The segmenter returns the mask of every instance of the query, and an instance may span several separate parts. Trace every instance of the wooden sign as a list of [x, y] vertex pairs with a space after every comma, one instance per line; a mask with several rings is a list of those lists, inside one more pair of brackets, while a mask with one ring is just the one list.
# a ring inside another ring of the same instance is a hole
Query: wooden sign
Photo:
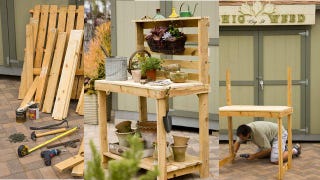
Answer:
[[265, 2], [259, 1], [255, 1], [251, 3], [245, 2], [240, 6], [220, 6], [219, 9], [220, 22], [220, 26], [252, 26], [289, 25], [310, 25], [315, 24], [315, 12], [316, 8], [315, 5], [278, 5], [272, 4], [272, 1]]

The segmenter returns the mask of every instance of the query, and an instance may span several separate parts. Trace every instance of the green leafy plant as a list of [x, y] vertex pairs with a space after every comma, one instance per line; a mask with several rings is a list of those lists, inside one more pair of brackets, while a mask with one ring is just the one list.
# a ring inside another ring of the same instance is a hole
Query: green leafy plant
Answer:
[[[85, 174], [85, 179], [88, 180], [94, 179], [95, 180], [125, 180], [136, 179], [137, 173], [139, 169], [139, 166], [142, 155], [143, 146], [142, 142], [139, 137], [135, 135], [136, 136], [130, 136], [128, 140], [130, 145], [130, 149], [123, 153], [123, 159], [119, 160], [113, 160], [108, 162], [108, 168], [109, 176], [106, 178], [104, 174], [103, 169], [101, 165], [101, 158], [99, 154], [94, 146], [92, 141], [90, 141], [90, 145], [92, 152], [93, 157], [92, 161], [88, 161], [87, 168]], [[153, 171], [149, 171], [145, 174], [139, 177], [138, 180], [154, 180], [158, 176], [159, 172], [156, 166]]]
[[84, 174], [84, 179], [89, 180], [102, 180], [106, 179], [106, 177], [103, 169], [101, 165], [101, 157], [94, 144], [92, 140], [90, 140], [90, 146], [92, 154], [92, 160], [87, 162], [87, 168], [85, 173]]
[[147, 57], [146, 60], [141, 63], [141, 69], [143, 74], [145, 74], [147, 70], [157, 70], [161, 69], [162, 60], [158, 58], [154, 57]]

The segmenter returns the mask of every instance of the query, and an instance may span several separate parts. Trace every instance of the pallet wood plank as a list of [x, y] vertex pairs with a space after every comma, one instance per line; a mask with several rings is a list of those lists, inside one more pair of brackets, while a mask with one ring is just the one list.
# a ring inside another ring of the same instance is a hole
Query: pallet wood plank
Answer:
[[60, 81], [56, 99], [52, 116], [56, 119], [61, 120], [67, 116], [67, 114], [70, 102], [70, 98], [75, 76], [76, 67], [80, 50], [81, 48], [83, 36], [83, 30], [72, 30], [70, 34], [70, 36], [67, 48], [64, 62]]
[[82, 88], [82, 91], [80, 95], [76, 109], [76, 112], [80, 115], [85, 115], [83, 113], [84, 99], [84, 85]]
[[34, 39], [35, 45], [34, 43], [34, 47], [35, 49], [37, 44], [36, 43], [38, 35], [38, 31], [39, 23], [40, 14], [41, 6], [39, 5], [35, 5], [33, 15], [32, 13], [32, 18], [30, 18], [30, 22], [33, 26], [34, 34]]
[[84, 6], [79, 6], [77, 10], [77, 14], [76, 27], [77, 30], [83, 30], [84, 28]]
[[75, 19], [76, 6], [74, 5], [69, 5], [68, 8], [67, 12], [68, 14], [66, 26], [67, 37], [68, 39], [71, 31], [72, 30], [74, 29]]
[[57, 31], [54, 27], [54, 29], [49, 29], [48, 32], [48, 38], [46, 48], [42, 65], [42, 69], [39, 78], [39, 83], [36, 94], [35, 98], [35, 102], [40, 104], [39, 105], [40, 109], [42, 108], [42, 104], [44, 99], [44, 97], [47, 87], [47, 83], [48, 77], [50, 70], [52, 62], [52, 58], [54, 49], [56, 43], [57, 35]]
[[84, 161], [84, 157], [80, 155], [76, 155], [63, 161], [53, 166], [60, 172], [62, 172], [66, 170], [74, 167]]
[[[77, 14], [76, 27], [77, 30], [83, 30], [84, 28], [84, 6], [79, 6], [77, 10]], [[75, 93], [77, 93], [73, 96], [74, 98], [75, 99], [79, 99], [81, 94], [82, 94], [82, 88], [84, 81], [84, 77], [82, 73], [80, 76], [76, 76], [75, 82], [76, 81], [78, 81], [76, 89], [77, 88]], [[83, 70], [84, 66], [84, 57], [81, 53], [80, 61], [79, 62], [77, 71], [79, 71]]]
[[59, 11], [58, 24], [57, 29], [58, 27], [58, 32], [65, 32], [66, 23], [67, 13], [67, 6], [61, 6], [60, 8], [59, 6]]
[[49, 9], [49, 5], [42, 5], [41, 8], [41, 13], [39, 27], [37, 40], [36, 53], [34, 64], [34, 67], [41, 67], [44, 50], [45, 44], [46, 35], [47, 31], [48, 15]]
[[72, 176], [76, 176], [83, 177], [84, 173], [84, 162], [81, 162], [81, 163], [77, 165], [74, 167], [73, 168], [71, 174]]
[[57, 87], [59, 79], [61, 67], [65, 50], [66, 42], [66, 33], [61, 31], [58, 35], [53, 61], [48, 80], [48, 84], [45, 99], [43, 105], [42, 112], [49, 113], [51, 114], [54, 101], [54, 97], [55, 97], [57, 91]]
[[50, 5], [49, 12], [50, 13], [49, 18], [48, 26], [48, 30], [50, 30], [54, 28], [56, 28], [57, 19], [58, 7], [57, 5]]
[[36, 89], [38, 85], [39, 81], [39, 77], [36, 77], [32, 85], [28, 90], [28, 91], [23, 100], [20, 106], [21, 107], [25, 107], [27, 104], [28, 103], [31, 101], [32, 101], [33, 98], [36, 91]]

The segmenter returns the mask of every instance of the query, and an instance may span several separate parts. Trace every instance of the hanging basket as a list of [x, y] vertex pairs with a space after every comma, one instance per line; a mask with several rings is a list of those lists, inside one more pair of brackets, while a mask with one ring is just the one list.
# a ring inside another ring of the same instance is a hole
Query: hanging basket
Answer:
[[168, 54], [180, 54], [184, 52], [185, 48], [184, 46], [185, 46], [186, 39], [187, 39], [185, 34], [181, 33], [181, 37], [177, 38], [173, 41], [169, 40], [163, 40], [161, 37], [160, 40], [156, 40], [152, 37], [148, 36], [146, 38], [147, 43], [150, 48], [150, 50], [154, 52], [158, 52]]

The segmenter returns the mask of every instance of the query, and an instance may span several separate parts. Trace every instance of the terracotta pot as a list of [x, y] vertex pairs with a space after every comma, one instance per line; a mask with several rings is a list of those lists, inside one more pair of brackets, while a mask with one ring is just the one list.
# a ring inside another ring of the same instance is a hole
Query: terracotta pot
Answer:
[[123, 121], [115, 125], [115, 127], [117, 130], [117, 132], [122, 133], [130, 132], [132, 131], [131, 126], [131, 121]]
[[185, 157], [187, 146], [188, 145], [182, 146], [177, 146], [171, 145], [174, 158], [174, 161], [179, 162], [183, 162], [185, 161]]
[[140, 133], [142, 138], [144, 139], [145, 143], [145, 148], [150, 149], [148, 148], [153, 148], [153, 142], [156, 142], [157, 138], [157, 122], [155, 121], [138, 121], [137, 124], [137, 129]]
[[132, 76], [132, 80], [133, 78], [134, 82], [139, 83], [141, 79], [141, 70], [139, 69], [135, 69], [137, 70], [131, 70]]
[[157, 80], [156, 79], [156, 70], [147, 70], [146, 73], [147, 79], [153, 81]]
[[129, 147], [130, 145], [128, 141], [128, 137], [131, 136], [133, 136], [135, 132], [133, 131], [124, 133], [120, 133], [117, 131], [114, 133], [117, 135], [119, 142], [119, 144], [120, 146]]
[[174, 146], [186, 146], [188, 142], [189, 138], [190, 137], [179, 136], [173, 135], [174, 142]]

